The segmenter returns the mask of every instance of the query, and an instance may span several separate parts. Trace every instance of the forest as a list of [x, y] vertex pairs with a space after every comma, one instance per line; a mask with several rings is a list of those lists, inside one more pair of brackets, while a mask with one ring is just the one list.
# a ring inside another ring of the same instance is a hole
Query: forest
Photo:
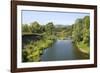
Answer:
[[[85, 18], [77, 18], [75, 22], [73, 23], [75, 24], [67, 25], [57, 24], [57, 25], [52, 22], [53, 21], [46, 23], [48, 24], [41, 24], [37, 21], [35, 21], [30, 24], [22, 24], [22, 39], [23, 38], [22, 43], [23, 47], [22, 45], [22, 62], [38, 62], [42, 60], [40, 58], [43, 53], [44, 49], [45, 49], [53, 45], [54, 42], [55, 44], [55, 41], [59, 39], [62, 40], [71, 39], [73, 40], [73, 44], [77, 46], [79, 49], [88, 54], [89, 54], [90, 48], [89, 49], [90, 43], [90, 17], [88, 16], [83, 17]], [[32, 40], [28, 39], [26, 41], [23, 37], [28, 36], [31, 36], [29, 35], [36, 37], [36, 38]], [[67, 20], [66, 21], [67, 23]]]

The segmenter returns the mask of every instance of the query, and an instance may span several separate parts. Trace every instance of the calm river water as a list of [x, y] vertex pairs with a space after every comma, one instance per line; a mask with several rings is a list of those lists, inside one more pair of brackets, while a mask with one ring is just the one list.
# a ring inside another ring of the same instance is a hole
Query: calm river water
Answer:
[[[76, 51], [75, 53], [75, 48], [73, 46], [72, 40], [57, 40], [52, 46], [52, 47], [45, 49], [42, 56], [41, 57], [41, 61], [52, 61], [65, 60], [74, 60], [81, 59], [77, 56], [80, 54], [77, 55]], [[81, 58], [82, 58], [82, 57], [81, 56]]]

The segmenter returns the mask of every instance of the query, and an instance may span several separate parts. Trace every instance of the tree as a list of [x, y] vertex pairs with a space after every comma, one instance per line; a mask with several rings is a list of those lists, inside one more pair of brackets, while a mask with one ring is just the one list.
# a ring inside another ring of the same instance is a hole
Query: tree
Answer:
[[34, 22], [30, 24], [30, 25], [32, 33], [39, 33], [40, 31], [41, 26], [40, 25], [37, 21]]
[[28, 24], [22, 24], [22, 33], [30, 33], [31, 32], [30, 28]]
[[52, 22], [50, 22], [45, 25], [45, 31], [48, 33], [46, 34], [51, 34], [52, 35], [53, 34], [54, 26]]
[[73, 39], [77, 42], [79, 42], [83, 40], [83, 33], [82, 35], [83, 31], [83, 28], [82, 30], [83, 26], [83, 22], [82, 19], [77, 19], [75, 22], [74, 26], [73, 27]]
[[82, 19], [77, 19], [74, 25], [73, 26], [73, 31], [72, 35], [75, 42], [78, 43], [82, 43], [88, 46], [89, 46], [90, 40], [90, 17], [88, 16], [86, 16]]
[[89, 16], [85, 16], [83, 20], [84, 24], [84, 28], [83, 33], [84, 31], [83, 37], [84, 35], [83, 40], [84, 44], [87, 44], [89, 47], [90, 39], [90, 21]]

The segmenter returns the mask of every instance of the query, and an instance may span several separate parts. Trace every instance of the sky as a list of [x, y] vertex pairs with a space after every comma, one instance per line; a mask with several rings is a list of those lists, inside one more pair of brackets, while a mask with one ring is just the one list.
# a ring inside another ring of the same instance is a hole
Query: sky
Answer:
[[48, 11], [36, 11], [22, 10], [21, 14], [22, 12], [22, 24], [29, 24], [35, 21], [36, 21], [42, 25], [44, 25], [48, 23], [49, 22], [53, 22], [56, 26], [57, 24], [64, 25], [72, 25], [75, 21], [77, 18], [83, 18], [83, 17], [88, 15], [89, 17], [89, 13], [82, 13], [68, 12], [55, 12], [51, 11], [47, 12]]

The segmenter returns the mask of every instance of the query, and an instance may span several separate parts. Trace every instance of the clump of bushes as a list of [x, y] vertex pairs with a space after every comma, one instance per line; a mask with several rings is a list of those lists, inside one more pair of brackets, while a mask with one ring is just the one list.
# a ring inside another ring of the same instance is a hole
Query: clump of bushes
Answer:
[[43, 50], [49, 47], [53, 44], [54, 41], [53, 38], [49, 37], [48, 38], [44, 38], [40, 40], [33, 42], [35, 41], [30, 41], [30, 43], [24, 46], [23, 50], [22, 51], [22, 59], [23, 57], [22, 61], [25, 62], [36, 62], [40, 61], [40, 57], [43, 52]]

